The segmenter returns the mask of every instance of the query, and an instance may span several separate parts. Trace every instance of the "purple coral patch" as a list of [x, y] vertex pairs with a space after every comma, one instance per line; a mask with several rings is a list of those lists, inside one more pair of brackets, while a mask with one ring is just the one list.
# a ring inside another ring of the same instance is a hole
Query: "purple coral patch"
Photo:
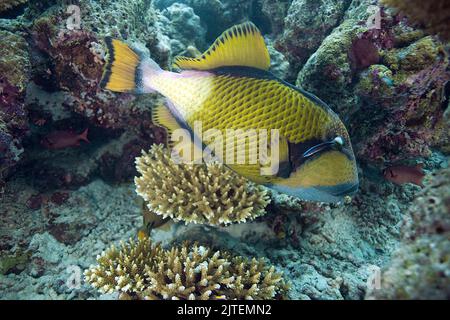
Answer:
[[349, 53], [349, 57], [355, 69], [364, 69], [374, 64], [377, 64], [380, 60], [379, 50], [378, 49], [373, 42], [364, 38], [360, 38], [362, 39], [357, 39], [353, 41], [350, 52]]

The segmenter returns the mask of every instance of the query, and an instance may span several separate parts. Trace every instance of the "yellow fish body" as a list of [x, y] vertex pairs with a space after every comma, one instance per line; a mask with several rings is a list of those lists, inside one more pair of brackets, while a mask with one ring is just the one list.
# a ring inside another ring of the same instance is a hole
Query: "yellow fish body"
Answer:
[[[344, 197], [357, 191], [358, 185], [357, 167], [349, 136], [341, 120], [325, 103], [315, 96], [287, 83], [270, 73], [270, 57], [262, 35], [253, 23], [245, 23], [231, 28], [222, 34], [207, 52], [198, 58], [177, 57], [174, 64], [183, 71], [176, 73], [162, 70], [155, 62], [120, 41], [107, 39], [110, 56], [102, 83], [104, 87], [112, 91], [145, 93], [157, 91], [168, 99], [167, 105], [155, 108], [153, 112], [154, 121], [166, 127], [171, 134], [178, 128], [184, 128], [191, 132], [194, 139], [200, 134], [196, 127], [200, 124], [202, 133], [218, 133], [221, 139], [215, 142], [214, 155], [235, 171], [253, 181], [267, 186], [281, 192], [307, 200], [330, 202], [340, 201]], [[267, 147], [266, 161], [273, 154], [277, 155], [270, 164], [273, 170], [263, 174], [266, 163], [254, 161], [240, 161], [236, 151], [243, 145], [247, 154], [252, 147]], [[230, 131], [234, 132], [233, 139], [227, 139]], [[259, 132], [265, 132], [267, 137], [261, 136]]]

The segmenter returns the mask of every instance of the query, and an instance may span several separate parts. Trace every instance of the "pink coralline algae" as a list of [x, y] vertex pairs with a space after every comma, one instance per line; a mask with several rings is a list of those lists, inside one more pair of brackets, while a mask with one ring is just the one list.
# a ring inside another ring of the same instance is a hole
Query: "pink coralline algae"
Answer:
[[431, 146], [439, 147], [443, 143], [446, 128], [443, 122], [443, 114], [445, 99], [444, 95], [445, 85], [450, 78], [447, 68], [447, 61], [443, 59], [434, 64], [405, 78], [401, 84], [396, 87], [397, 92], [393, 94], [384, 96], [385, 100], [378, 107], [383, 107], [386, 114], [386, 119], [379, 129], [369, 136], [360, 150], [359, 155], [364, 159], [377, 162], [396, 162], [414, 158], [427, 157], [431, 156]]
[[352, 62], [353, 66], [357, 69], [364, 69], [370, 66], [379, 62], [380, 56], [378, 52], [378, 48], [375, 46], [373, 42], [367, 39], [361, 38], [362, 39], [357, 39], [353, 41], [351, 49], [349, 56]]
[[355, 69], [362, 70], [372, 65], [379, 63], [381, 59], [380, 52], [382, 50], [389, 50], [394, 48], [396, 43], [395, 35], [392, 29], [398, 22], [395, 18], [388, 19], [383, 9], [380, 13], [382, 17], [381, 22], [381, 28], [373, 28], [359, 35], [353, 41], [349, 51], [349, 57]]
[[[420, 32], [409, 28], [401, 17], [392, 17], [384, 16], [382, 23], [383, 28], [379, 30], [370, 30], [359, 36], [357, 42], [369, 40], [379, 51], [379, 62], [371, 61], [375, 64], [361, 74], [357, 90], [358, 95], [365, 103], [363, 109], [371, 114], [371, 132], [361, 142], [357, 143], [358, 155], [363, 161], [374, 162], [381, 165], [386, 162], [395, 163], [416, 158], [430, 157], [434, 148], [447, 149], [448, 139], [443, 118], [446, 103], [445, 92], [446, 85], [450, 78], [448, 70], [448, 56], [443, 49], [443, 45], [437, 40], [431, 37], [426, 37]], [[367, 59], [371, 58], [369, 54], [364, 56]]]
[[0, 182], [8, 176], [18, 162], [23, 151], [22, 140], [28, 132], [29, 129], [27, 119], [27, 115], [24, 104], [24, 98], [23, 93], [18, 88], [11, 85], [6, 78], [0, 75]]
[[135, 96], [127, 94], [117, 94], [101, 89], [99, 84], [102, 76], [105, 61], [103, 41], [93, 32], [82, 30], [55, 30], [52, 25], [54, 18], [43, 18], [35, 23], [33, 31], [33, 37], [36, 47], [48, 57], [49, 68], [40, 74], [37, 78], [48, 77], [50, 72], [51, 83], [61, 90], [69, 94], [65, 106], [68, 110], [73, 111], [87, 118], [93, 125], [105, 128], [118, 129], [138, 128], [150, 125], [150, 109], [155, 99], [149, 98], [148, 110], [136, 107], [137, 101]]
[[34, 37], [35, 42], [38, 48], [49, 56], [52, 68], [49, 70], [53, 81], [59, 89], [69, 92], [72, 99], [66, 103], [67, 107], [72, 110], [91, 118], [94, 123], [110, 127], [114, 127], [114, 123], [118, 121], [117, 115], [111, 116], [106, 120], [104, 113], [106, 113], [113, 101], [112, 94], [107, 93], [101, 94], [101, 90], [98, 85], [102, 74], [102, 58], [94, 49], [95, 45], [101, 47], [93, 33], [85, 31], [72, 31], [64, 30], [56, 33], [50, 26], [45, 24], [49, 22], [41, 22], [39, 25], [35, 26]]
[[26, 202], [26, 205], [29, 209], [36, 210], [40, 209], [44, 201], [43, 197], [40, 195], [31, 195]]
[[[450, 152], [449, 130], [443, 116], [449, 100], [446, 96], [446, 83], [450, 79], [448, 69], [448, 57], [445, 51], [445, 45], [435, 38], [427, 36], [422, 32], [408, 25], [404, 18], [381, 7], [379, 25], [370, 28], [366, 25], [369, 14], [345, 18], [322, 42], [319, 48], [309, 59], [298, 74], [297, 84], [323, 100], [347, 122], [359, 162], [376, 166], [381, 170], [388, 163], [406, 162], [415, 158], [429, 158], [435, 151]], [[349, 11], [361, 12], [351, 4]]]
[[[45, 157], [52, 157], [33, 170], [33, 178], [37, 188], [41, 191], [45, 191], [76, 187], [86, 184], [98, 173], [102, 176], [106, 176], [111, 183], [130, 179], [134, 172], [133, 157], [139, 154], [141, 149], [148, 149], [154, 139], [162, 139], [151, 119], [151, 109], [159, 101], [155, 95], [138, 96], [131, 94], [118, 94], [102, 89], [100, 85], [106, 57], [102, 33], [96, 28], [87, 25], [81, 30], [69, 30], [64, 26], [65, 20], [52, 12], [48, 12], [34, 21], [30, 29], [30, 45], [35, 56], [39, 57], [38, 63], [33, 66], [31, 92], [36, 93], [28, 104], [30, 122], [36, 132], [30, 144], [39, 146], [38, 150]], [[90, 161], [84, 157], [77, 162], [70, 160], [63, 165], [57, 159], [58, 155], [67, 154], [72, 160], [74, 153], [87, 151], [91, 152], [96, 161]], [[124, 146], [131, 141], [139, 141], [134, 149]], [[80, 135], [89, 126], [89, 138]], [[56, 105], [52, 99], [55, 95], [60, 99]], [[84, 148], [70, 148], [79, 144]]]
[[65, 192], [56, 192], [52, 194], [50, 198], [51, 202], [59, 206], [66, 202], [69, 198], [69, 193]]

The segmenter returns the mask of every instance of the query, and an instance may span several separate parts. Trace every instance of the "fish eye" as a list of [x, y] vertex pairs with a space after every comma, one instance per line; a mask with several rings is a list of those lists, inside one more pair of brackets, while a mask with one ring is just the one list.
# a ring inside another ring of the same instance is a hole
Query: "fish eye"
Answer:
[[337, 145], [342, 146], [346, 145], [345, 144], [345, 142], [343, 138], [339, 136], [335, 138], [334, 141]]
[[312, 147], [305, 152], [302, 157], [305, 158], [309, 158], [317, 154], [326, 150], [336, 148], [339, 150], [345, 145], [345, 140], [341, 137], [339, 136], [334, 139], [327, 142], [321, 143]]

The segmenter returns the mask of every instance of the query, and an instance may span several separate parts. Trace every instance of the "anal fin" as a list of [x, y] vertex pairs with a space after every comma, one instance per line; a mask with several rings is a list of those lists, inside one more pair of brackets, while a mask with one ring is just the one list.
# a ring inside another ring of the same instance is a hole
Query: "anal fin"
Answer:
[[170, 138], [175, 130], [182, 129], [182, 127], [171, 113], [167, 106], [163, 103], [161, 103], [155, 107], [153, 107], [152, 112], [152, 120], [154, 124], [165, 129], [167, 133], [167, 145], [171, 148], [173, 147], [173, 143]]

